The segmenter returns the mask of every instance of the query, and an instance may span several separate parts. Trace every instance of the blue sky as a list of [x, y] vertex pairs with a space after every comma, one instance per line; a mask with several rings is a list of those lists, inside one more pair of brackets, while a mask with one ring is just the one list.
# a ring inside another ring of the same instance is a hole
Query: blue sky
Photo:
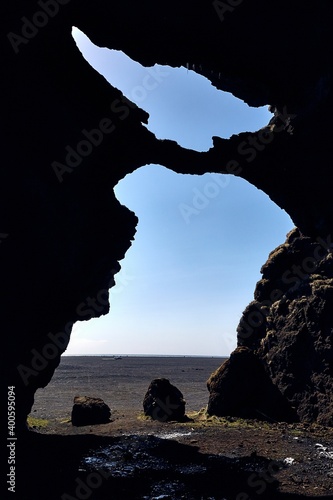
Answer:
[[[207, 174], [203, 176], [179, 175], [159, 165], [147, 165], [127, 176], [114, 188], [119, 201], [137, 214], [139, 221], [135, 240], [121, 263], [122, 269], [115, 277], [117, 284], [110, 292], [111, 312], [105, 317], [75, 324], [67, 354], [156, 354], [222, 356], [229, 355], [236, 345], [236, 328], [243, 310], [252, 299], [256, 282], [260, 279], [260, 269], [270, 251], [285, 240], [285, 235], [293, 226], [292, 219], [263, 193], [243, 180], [229, 175]], [[236, 133], [257, 130], [266, 124], [271, 116], [266, 107], [257, 109], [251, 108], [230, 94], [217, 91], [207, 80], [190, 70], [165, 67], [144, 68], [120, 52], [97, 48], [75, 27], [73, 35], [83, 54], [90, 64], [113, 85], [150, 114], [148, 127], [157, 137], [176, 140], [181, 146], [201, 151], [209, 149], [214, 135], [227, 138]]]

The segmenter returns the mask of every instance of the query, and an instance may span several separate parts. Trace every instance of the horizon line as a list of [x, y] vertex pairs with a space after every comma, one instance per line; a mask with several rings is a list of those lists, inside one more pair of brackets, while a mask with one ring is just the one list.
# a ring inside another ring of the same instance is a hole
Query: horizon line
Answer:
[[193, 354], [139, 354], [125, 353], [127, 354], [122, 353], [108, 354], [104, 353], [96, 354], [85, 354], [81, 353], [77, 354], [65, 354], [65, 351], [61, 356], [68, 357], [72, 356], [78, 357], [76, 356], [89, 357], [97, 356], [112, 357], [119, 357], [117, 356], [126, 357], [193, 357], [216, 358], [227, 358], [231, 355], [215, 355]]

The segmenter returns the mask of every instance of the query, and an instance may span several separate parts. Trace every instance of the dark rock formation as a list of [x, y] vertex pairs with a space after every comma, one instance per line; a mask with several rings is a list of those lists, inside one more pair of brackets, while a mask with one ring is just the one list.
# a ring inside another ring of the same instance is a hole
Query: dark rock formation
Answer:
[[316, 241], [300, 234], [299, 230], [293, 230], [288, 236], [286, 242], [271, 253], [268, 260], [262, 269], [262, 279], [258, 282], [255, 292], [255, 299], [245, 310], [238, 329], [238, 344], [247, 346], [254, 351], [264, 364], [272, 380], [291, 404], [296, 407], [300, 420], [309, 422], [314, 421], [327, 425], [333, 425], [333, 339], [332, 316], [333, 290], [333, 257], [330, 238], [325, 240], [320, 238]]
[[84, 396], [76, 396], [74, 399], [74, 403], [71, 416], [72, 426], [82, 426], [89, 425], [104, 424], [110, 422], [111, 412], [110, 408], [103, 400], [99, 398], [95, 398]]
[[209, 401], [207, 410], [208, 414], [220, 416], [237, 416], [243, 418], [255, 418], [261, 420], [282, 421], [294, 421], [298, 418], [293, 409], [283, 397], [279, 390], [272, 382], [259, 359], [251, 350], [245, 347], [238, 347], [217, 371], [212, 374], [207, 382], [207, 386], [210, 393]]
[[182, 394], [177, 387], [171, 384], [169, 380], [164, 378], [157, 378], [152, 381], [149, 386], [143, 402], [144, 414], [151, 417], [155, 420], [164, 422], [169, 421], [184, 421], [185, 417], [185, 407], [186, 403]]
[[[114, 199], [113, 187], [125, 175], [146, 164], [161, 164], [177, 172], [202, 174], [211, 171], [241, 176], [269, 195], [273, 201], [288, 212], [304, 236], [314, 243], [317, 237], [327, 238], [333, 231], [333, 208], [330, 179], [332, 92], [332, 59], [329, 51], [333, 8], [332, 1], [246, 0], [231, 3], [199, 0], [171, 0], [167, 3], [95, 0], [19, 0], [1, 4], [2, 111], [0, 186], [0, 277], [1, 331], [7, 346], [1, 350], [1, 379], [6, 385], [15, 386], [17, 406], [17, 426], [22, 426], [31, 408], [35, 391], [49, 382], [69, 339], [73, 322], [105, 314], [110, 310], [107, 293], [135, 234], [136, 216]], [[159, 140], [144, 127], [149, 116], [129, 101], [86, 63], [72, 39], [71, 32], [73, 24], [85, 32], [96, 45], [121, 50], [144, 65], [162, 64], [190, 67], [210, 80], [217, 89], [230, 91], [252, 106], [270, 104], [275, 113], [271, 123], [256, 134], [243, 133], [228, 139], [213, 138], [213, 148], [202, 154], [180, 148], [175, 142]], [[285, 383], [276, 372], [289, 355], [289, 343], [279, 355], [278, 331], [287, 327], [285, 313], [274, 308], [271, 341], [265, 343], [265, 356], [272, 347], [275, 356], [270, 365], [271, 375], [280, 385]], [[308, 301], [298, 299], [299, 315], [303, 315]], [[252, 338], [255, 346], [261, 334], [266, 338], [263, 326]], [[330, 329], [329, 313], [325, 313], [325, 319], [320, 328]], [[328, 391], [332, 373], [328, 373], [322, 395]], [[329, 345], [326, 341], [320, 351], [328, 353]]]
[[[229, 362], [218, 371], [218, 377], [213, 375], [210, 384], [209, 412], [216, 414], [225, 414], [238, 415], [240, 411], [244, 412], [252, 400], [254, 407], [265, 406], [270, 399], [265, 391], [252, 392], [255, 384], [261, 385], [259, 379], [269, 378], [272, 386], [271, 394], [279, 392], [279, 404], [262, 413], [267, 413], [273, 420], [285, 420], [280, 411], [283, 405], [295, 408], [297, 419], [306, 422], [316, 421], [324, 425], [333, 426], [333, 339], [332, 316], [333, 286], [333, 259], [331, 238], [314, 240], [301, 234], [297, 228], [289, 233], [286, 242], [271, 253], [266, 263], [262, 268], [262, 279], [256, 284], [255, 299], [245, 310], [238, 327], [238, 343], [239, 347], [232, 355]], [[250, 358], [253, 365], [257, 366], [261, 376], [254, 380], [255, 368], [247, 369]], [[240, 357], [240, 353], [246, 345], [248, 355]], [[240, 358], [237, 366], [235, 355]]]

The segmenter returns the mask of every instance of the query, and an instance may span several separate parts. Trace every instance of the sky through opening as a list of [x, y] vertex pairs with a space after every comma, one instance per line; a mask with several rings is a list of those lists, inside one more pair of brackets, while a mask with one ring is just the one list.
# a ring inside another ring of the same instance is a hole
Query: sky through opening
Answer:
[[[236, 346], [236, 328], [242, 312], [253, 297], [255, 285], [260, 278], [260, 270], [270, 251], [283, 242], [293, 224], [289, 216], [272, 202], [265, 194], [243, 180], [229, 175], [207, 174], [200, 176], [176, 174], [161, 166], [149, 164], [124, 178], [114, 189], [120, 202], [136, 213], [139, 219], [135, 240], [121, 263], [122, 269], [115, 277], [117, 285], [110, 291], [111, 310], [107, 316], [76, 324], [66, 354], [130, 354], [228, 356]], [[204, 78], [187, 69], [163, 67], [145, 68], [118, 51], [98, 48], [75, 27], [72, 35], [87, 61], [113, 85], [150, 114], [148, 128], [159, 138], [176, 140], [181, 146], [201, 151], [208, 150], [212, 144], [211, 137], [215, 135], [226, 138], [243, 131], [255, 131], [267, 124], [271, 116], [267, 108], [251, 108], [230, 94], [218, 91]]]

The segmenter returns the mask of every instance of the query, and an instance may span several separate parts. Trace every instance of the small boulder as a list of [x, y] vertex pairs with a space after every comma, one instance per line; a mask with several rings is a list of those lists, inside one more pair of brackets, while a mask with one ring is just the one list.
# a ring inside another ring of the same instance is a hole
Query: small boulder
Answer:
[[155, 420], [164, 422], [169, 421], [186, 421], [185, 410], [185, 401], [182, 393], [175, 386], [171, 384], [169, 380], [165, 378], [157, 378], [152, 381], [149, 386], [143, 402], [144, 414], [151, 417]]
[[95, 398], [84, 396], [76, 396], [74, 399], [74, 403], [71, 417], [72, 425], [77, 426], [93, 425], [98, 424], [102, 424], [110, 422], [111, 411], [109, 407], [103, 400], [99, 398]]

